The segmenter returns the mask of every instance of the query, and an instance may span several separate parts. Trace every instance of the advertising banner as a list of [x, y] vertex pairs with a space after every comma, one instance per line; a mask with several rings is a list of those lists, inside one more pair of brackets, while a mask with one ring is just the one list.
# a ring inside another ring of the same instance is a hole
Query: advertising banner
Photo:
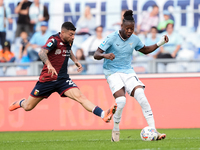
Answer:
[[[58, 93], [54, 93], [47, 99], [42, 100], [32, 111], [25, 111], [21, 108], [11, 112], [8, 109], [9, 105], [14, 101], [19, 100], [22, 98], [27, 98], [35, 85], [37, 81], [0, 81], [0, 131], [29, 131], [52, 130], [89, 130], [112, 129], [113, 125], [113, 121], [110, 123], [105, 123], [102, 119], [87, 111], [77, 102], [68, 98], [61, 98]], [[152, 108], [157, 128], [200, 128], [200, 122], [199, 118], [200, 110], [199, 108], [200, 104], [199, 97], [200, 81], [200, 77], [183, 77], [179, 78], [142, 78], [141, 80], [145, 85], [145, 94]], [[105, 110], [109, 108], [114, 103], [114, 99], [107, 83], [105, 79], [91, 79], [79, 80], [73, 80], [78, 86], [84, 95], [91, 101]], [[120, 129], [141, 129], [147, 125], [140, 106], [134, 98], [126, 94], [127, 101], [122, 115], [122, 119], [120, 125]]]

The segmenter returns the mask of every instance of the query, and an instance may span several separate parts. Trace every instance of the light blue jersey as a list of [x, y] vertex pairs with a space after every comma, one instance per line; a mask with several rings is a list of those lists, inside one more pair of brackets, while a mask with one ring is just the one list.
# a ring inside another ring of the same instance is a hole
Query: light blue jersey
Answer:
[[52, 32], [48, 30], [44, 33], [46, 34], [42, 34], [42, 32], [40, 31], [34, 33], [30, 41], [31, 44], [35, 44], [41, 46], [45, 45], [45, 44], [48, 39], [52, 34]]
[[104, 73], [106, 77], [106, 78], [112, 74], [118, 72], [129, 74], [130, 73], [135, 73], [135, 72], [132, 67], [131, 64], [133, 56], [132, 56], [134, 48], [137, 51], [144, 47], [144, 45], [141, 41], [137, 36], [133, 34], [126, 40], [125, 40], [120, 36], [119, 31], [115, 31], [106, 37], [106, 39], [100, 44], [99, 48], [103, 50], [106, 54], [108, 53], [112, 53], [115, 55], [115, 59], [111, 60], [107, 59], [104, 59], [104, 65], [103, 63]]

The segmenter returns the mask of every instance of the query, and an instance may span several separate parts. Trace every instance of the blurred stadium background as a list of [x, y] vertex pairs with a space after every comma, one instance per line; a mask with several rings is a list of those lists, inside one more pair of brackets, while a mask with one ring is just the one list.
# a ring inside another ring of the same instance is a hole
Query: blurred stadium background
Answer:
[[[118, 27], [112, 25], [121, 20], [121, 10], [130, 9], [134, 10], [134, 17], [137, 25], [142, 13], [145, 11], [150, 12], [153, 5], [158, 5], [159, 9], [159, 15], [158, 13], [159, 20], [163, 20], [163, 12], [167, 10], [170, 14], [170, 18], [174, 21], [174, 30], [179, 34], [182, 41], [180, 51], [175, 59], [149, 59], [137, 53], [134, 53], [133, 66], [137, 73], [183, 73], [200, 72], [200, 41], [199, 43], [200, 35], [200, 0], [161, 0], [163, 1], [155, 0], [81, 0], [75, 0], [71, 1], [67, 0], [60, 0], [56, 1], [52, 0], [40, 0], [40, 3], [44, 4], [47, 8], [50, 16], [48, 28], [53, 33], [59, 32], [61, 24], [65, 21], [72, 21], [75, 25], [80, 17], [84, 12], [85, 6], [87, 5], [91, 7], [91, 12], [95, 18], [96, 26], [101, 25], [104, 27], [103, 33], [104, 37], [118, 28]], [[14, 23], [7, 23], [6, 32], [7, 33], [6, 38], [12, 43], [11, 50], [15, 55], [16, 59], [14, 63], [0, 63], [0, 76], [36, 76], [40, 74], [42, 63], [39, 61], [24, 63], [20, 63], [18, 58], [19, 52], [20, 39], [15, 37], [15, 32], [17, 25], [16, 20], [17, 22], [18, 15], [14, 13], [14, 9], [19, 1], [20, 0], [4, 0], [4, 4], [6, 8], [9, 8]], [[83, 74], [103, 74], [101, 70], [95, 71], [94, 66], [101, 66], [102, 62], [97, 62], [90, 59], [87, 59], [81, 62], [87, 66], [87, 70]], [[76, 35], [73, 48], [74, 54], [88, 36], [88, 35], [80, 37], [81, 36]], [[144, 43], [145, 41], [145, 37], [138, 35]], [[73, 72], [69, 72], [69, 74], [78, 74]]]

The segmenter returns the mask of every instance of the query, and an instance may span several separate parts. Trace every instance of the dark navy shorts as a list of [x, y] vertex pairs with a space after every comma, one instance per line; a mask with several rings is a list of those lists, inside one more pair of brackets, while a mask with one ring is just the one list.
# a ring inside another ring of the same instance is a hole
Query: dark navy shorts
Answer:
[[38, 81], [35, 86], [30, 95], [34, 97], [41, 97], [48, 98], [53, 92], [57, 92], [59, 93], [61, 97], [67, 97], [63, 93], [71, 88], [78, 88], [76, 84], [69, 78], [65, 79], [67, 78], [63, 78], [58, 80], [46, 82], [40, 82]]

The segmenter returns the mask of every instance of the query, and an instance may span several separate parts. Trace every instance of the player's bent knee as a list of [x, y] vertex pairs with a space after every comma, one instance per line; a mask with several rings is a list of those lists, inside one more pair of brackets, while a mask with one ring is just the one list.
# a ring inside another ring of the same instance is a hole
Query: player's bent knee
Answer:
[[150, 105], [148, 101], [146, 100], [148, 99], [142, 98], [144, 99], [140, 102], [141, 104], [140, 103], [141, 107], [147, 108], [151, 106]]
[[30, 111], [34, 108], [31, 108], [25, 107], [24, 110], [26, 111]]
[[35, 107], [29, 104], [26, 105], [23, 106], [25, 107], [23, 107], [25, 111], [30, 111]]
[[150, 109], [150, 105], [144, 93], [144, 90], [140, 88], [138, 88], [137, 90], [136, 88], [135, 94], [134, 98], [135, 96], [135, 98], [143, 109]]
[[118, 109], [123, 109], [126, 103], [126, 97], [125, 96], [121, 96], [119, 97], [118, 97], [115, 99], [118, 107]]

